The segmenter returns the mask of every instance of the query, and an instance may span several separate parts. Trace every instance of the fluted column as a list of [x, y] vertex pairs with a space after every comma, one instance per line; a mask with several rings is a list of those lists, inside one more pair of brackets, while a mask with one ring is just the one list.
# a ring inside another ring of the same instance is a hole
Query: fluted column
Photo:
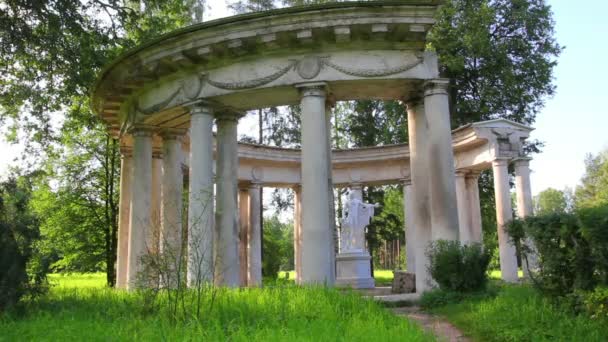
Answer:
[[152, 180], [152, 131], [142, 128], [135, 128], [132, 133], [134, 142], [133, 149], [133, 177], [131, 199], [131, 205], [129, 213], [129, 224], [130, 228], [128, 254], [128, 262], [127, 289], [131, 290], [140, 287], [148, 285], [138, 281], [142, 275], [142, 267], [141, 258], [148, 253], [148, 248], [153, 245], [151, 230], [151, 221], [152, 211], [151, 198], [152, 194], [151, 190]]
[[301, 187], [298, 185], [293, 188], [294, 190], [294, 243], [294, 267], [296, 274], [296, 283], [300, 285], [302, 278], [302, 252], [301, 245], [302, 241], [301, 212]]
[[425, 115], [425, 105], [420, 101], [413, 101], [407, 104], [409, 144], [410, 154], [410, 163], [412, 187], [412, 210], [411, 221], [414, 228], [414, 239], [415, 243], [414, 248], [415, 259], [416, 289], [417, 292], [424, 292], [430, 287], [432, 279], [428, 271], [428, 259], [426, 255], [426, 250], [431, 240], [432, 227], [431, 220], [429, 172], [429, 161], [430, 157], [429, 152], [427, 126], [428, 128], [427, 118]]
[[524, 218], [533, 214], [533, 203], [531, 191], [530, 176], [529, 162], [532, 158], [520, 158], [514, 161], [516, 194], [517, 204], [517, 213], [520, 218]]
[[260, 216], [262, 212], [261, 193], [262, 186], [258, 183], [251, 183], [249, 189], [249, 222], [248, 243], [247, 249], [248, 255], [248, 286], [262, 286], [262, 251], [261, 247], [262, 243], [261, 239], [262, 235], [261, 219]]
[[119, 210], [119, 221], [118, 226], [117, 249], [116, 274], [116, 288], [123, 289], [127, 287], [128, 249], [129, 243], [129, 232], [130, 228], [129, 223], [131, 199], [131, 193], [133, 166], [132, 154], [130, 149], [121, 148], [121, 164], [120, 187]]
[[179, 280], [180, 263], [184, 254], [182, 243], [182, 206], [183, 184], [183, 175], [181, 166], [182, 160], [181, 135], [184, 133], [180, 131], [166, 131], [162, 133], [163, 143], [163, 156], [161, 198], [161, 232], [160, 247], [169, 271], [167, 279], [164, 280], [165, 286], [176, 287]]
[[189, 287], [195, 287], [213, 281], [213, 218], [214, 202], [213, 171], [213, 135], [212, 131], [213, 121], [213, 114], [211, 108], [204, 106], [199, 105], [191, 107], [190, 135], [189, 203], [188, 214], [188, 244], [187, 281]]
[[161, 151], [153, 150], [152, 157], [152, 171], [151, 194], [151, 230], [152, 246], [148, 246], [149, 251], [155, 254], [158, 254], [160, 247], [161, 223], [161, 197], [163, 156]]
[[459, 236], [461, 244], [469, 244], [472, 239], [470, 232], [471, 218], [471, 213], [466, 183], [466, 172], [462, 171], [456, 171], [455, 178], [456, 191], [457, 201], [458, 215], [459, 229]]
[[433, 239], [458, 240], [459, 234], [458, 214], [455, 184], [455, 173], [449, 110], [449, 105], [447, 89], [449, 84], [448, 80], [438, 79], [425, 82], [424, 105], [427, 119], [428, 153], [433, 157], [428, 160], [427, 171], [430, 177], [429, 187], [430, 193], [432, 232]]
[[240, 276], [240, 286], [248, 286], [248, 250], [249, 238], [248, 234], [250, 229], [249, 227], [250, 223], [250, 215], [249, 192], [247, 188], [240, 188], [239, 191], [238, 201], [239, 211], [239, 256], [240, 268], [239, 272]]
[[[533, 204], [531, 191], [530, 176], [529, 162], [532, 158], [520, 158], [514, 161], [515, 175], [516, 198], [517, 204], [517, 216], [522, 219], [532, 215], [533, 213]], [[531, 239], [529, 239], [525, 242], [532, 248], [532, 253], [528, 253], [527, 261], [522, 259], [522, 266], [525, 276], [529, 277], [530, 269], [534, 270], [538, 268], [538, 263], [537, 256], [535, 252], [535, 248]]]
[[498, 237], [500, 260], [500, 264], [502, 279], [508, 282], [514, 282], [518, 280], [518, 273], [516, 251], [515, 247], [511, 242], [505, 228], [508, 223], [513, 220], [509, 182], [508, 163], [508, 159], [497, 159], [492, 162], [494, 177], [495, 199], [496, 205], [497, 225]]
[[415, 229], [413, 221], [414, 199], [411, 179], [406, 179], [403, 184], [404, 184], [403, 195], [404, 195], [403, 202], [404, 200], [405, 233], [406, 257], [406, 270], [411, 273], [416, 273], [415, 260], [415, 247], [416, 243], [415, 236]]
[[479, 172], [469, 172], [466, 177], [466, 185], [467, 189], [470, 213], [470, 237], [472, 242], [482, 243], [483, 239], [482, 228], [482, 224], [478, 181], [479, 183]]
[[339, 246], [338, 240], [339, 238], [336, 222], [335, 211], [334, 188], [332, 177], [332, 154], [331, 131], [331, 119], [333, 102], [326, 99], [325, 106], [326, 134], [327, 152], [327, 160], [328, 178], [327, 182], [328, 186], [328, 199], [330, 208], [329, 213], [329, 220], [332, 237], [332, 249], [333, 251], [330, 263], [331, 268], [330, 273], [336, 275], [336, 256], [339, 252], [338, 246]]
[[238, 206], [237, 202], [238, 184], [237, 175], [238, 171], [237, 116], [231, 113], [221, 113], [217, 118], [217, 177], [216, 185], [217, 189], [216, 210], [215, 241], [215, 284], [224, 286], [233, 287], [239, 286], [239, 263], [238, 240]]
[[325, 107], [326, 93], [324, 84], [307, 84], [299, 87], [301, 98], [302, 140], [302, 160], [301, 165], [302, 187], [302, 282], [333, 285], [335, 281], [335, 267], [333, 261], [335, 257], [332, 226], [329, 218], [334, 216], [331, 210], [332, 206], [330, 202], [329, 189], [331, 182], [328, 163], [329, 161], [327, 119]]

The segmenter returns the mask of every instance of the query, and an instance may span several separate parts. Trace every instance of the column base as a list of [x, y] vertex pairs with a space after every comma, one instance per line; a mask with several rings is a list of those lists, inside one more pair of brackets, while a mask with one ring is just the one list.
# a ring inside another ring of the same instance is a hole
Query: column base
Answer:
[[367, 252], [349, 252], [347, 253], [339, 253], [336, 258], [337, 275], [336, 286], [340, 287], [365, 288], [375, 288], [375, 282], [371, 275], [370, 263], [371, 257]]

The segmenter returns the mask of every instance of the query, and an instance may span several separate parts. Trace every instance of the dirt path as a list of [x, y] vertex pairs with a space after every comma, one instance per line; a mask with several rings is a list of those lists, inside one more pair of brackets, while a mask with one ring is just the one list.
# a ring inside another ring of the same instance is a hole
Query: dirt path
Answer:
[[453, 325], [447, 321], [439, 317], [422, 312], [420, 308], [416, 306], [411, 306], [407, 307], [390, 308], [396, 315], [406, 317], [418, 323], [426, 330], [431, 332], [438, 337], [440, 341], [458, 342], [469, 342], [473, 340], [465, 336]]

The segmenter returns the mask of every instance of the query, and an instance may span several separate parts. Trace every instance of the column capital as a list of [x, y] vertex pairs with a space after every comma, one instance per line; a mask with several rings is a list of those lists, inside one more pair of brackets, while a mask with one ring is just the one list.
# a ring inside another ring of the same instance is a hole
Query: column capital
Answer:
[[401, 180], [404, 186], [410, 186], [412, 185], [412, 181], [411, 178], [405, 178]]
[[497, 157], [499, 158], [495, 158], [492, 162], [492, 165], [503, 166], [508, 166], [510, 161], [511, 161], [511, 158], [501, 157]]
[[315, 96], [318, 97], [326, 97], [328, 89], [327, 83], [323, 82], [311, 82], [307, 83], [303, 83], [297, 84], [294, 86], [299, 90], [301, 97]]
[[162, 137], [163, 141], [170, 140], [176, 140], [181, 137], [185, 135], [186, 131], [186, 129], [171, 128], [162, 128], [159, 135]]
[[475, 170], [470, 170], [470, 171], [466, 176], [467, 179], [478, 179], [481, 173], [481, 171]]
[[424, 97], [420, 95], [418, 95], [402, 100], [406, 107], [406, 110], [416, 110], [416, 107], [423, 105], [424, 105]]
[[132, 156], [133, 149], [132, 146], [122, 145], [121, 145], [119, 149], [120, 149], [121, 158], [133, 157]]
[[514, 163], [516, 167], [521, 166], [529, 166], [529, 162], [533, 159], [530, 157], [518, 157], [520, 158], [513, 159], [513, 163]]
[[216, 112], [215, 116], [216, 120], [217, 121], [229, 121], [238, 122], [239, 119], [244, 116], [244, 114], [240, 112], [232, 110], [223, 110]]
[[424, 82], [423, 86], [424, 90], [424, 96], [441, 95], [448, 95], [449, 79], [431, 79], [433, 80], [428, 80]]
[[128, 129], [128, 133], [135, 137], [142, 136], [147, 137], [151, 137], [157, 129], [157, 127], [149, 125], [144, 125], [136, 124], [138, 125], [134, 125]]
[[258, 190], [262, 188], [263, 186], [262, 182], [256, 181], [251, 181], [247, 186], [248, 189], [251, 190]]
[[354, 182], [349, 184], [349, 188], [352, 190], [362, 190], [363, 188], [363, 184], [359, 182]]
[[162, 151], [158, 150], [156, 150], [154, 149], [152, 153], [152, 158], [155, 159], [161, 159], [163, 158], [163, 154]]
[[199, 102], [186, 106], [188, 107], [190, 111], [190, 115], [213, 115], [214, 111], [212, 105], [206, 102]]
[[467, 176], [469, 172], [470, 171], [465, 169], [455, 170], [455, 176], [458, 177], [463, 177], [463, 178]]

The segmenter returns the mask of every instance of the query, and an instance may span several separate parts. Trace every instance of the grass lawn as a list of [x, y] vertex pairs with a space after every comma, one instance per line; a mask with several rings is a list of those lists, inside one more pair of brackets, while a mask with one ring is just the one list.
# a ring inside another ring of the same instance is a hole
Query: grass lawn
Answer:
[[[393, 276], [393, 270], [374, 270], [374, 278], [377, 286], [389, 286], [392, 284]], [[279, 279], [295, 280], [296, 275], [295, 271], [280, 271], [278, 275]]]
[[450, 304], [433, 310], [433, 312], [442, 315], [468, 335], [479, 341], [582, 341], [587, 342], [608, 340], [608, 327], [583, 316], [574, 316], [570, 313], [561, 311], [540, 295], [531, 287], [524, 285], [511, 285], [502, 287], [499, 293], [495, 298], [487, 299], [469, 299], [457, 304]]
[[[380, 341], [395, 340], [418, 341], [434, 341], [433, 337], [425, 333], [416, 325], [393, 315], [371, 300], [365, 300], [355, 293], [317, 287], [276, 286], [259, 289], [221, 289], [203, 293], [203, 312], [198, 319], [192, 310], [187, 312], [187, 318], [177, 321], [171, 319], [165, 302], [159, 306], [146, 305], [146, 299], [151, 298], [141, 293], [131, 293], [104, 287], [104, 274], [77, 274], [68, 276], [53, 275], [49, 278], [54, 285], [48, 295], [25, 303], [20, 309], [0, 316], [0, 341], [157, 341], [359, 341]], [[186, 304], [194, 301], [195, 293], [191, 292], [185, 297]]]

